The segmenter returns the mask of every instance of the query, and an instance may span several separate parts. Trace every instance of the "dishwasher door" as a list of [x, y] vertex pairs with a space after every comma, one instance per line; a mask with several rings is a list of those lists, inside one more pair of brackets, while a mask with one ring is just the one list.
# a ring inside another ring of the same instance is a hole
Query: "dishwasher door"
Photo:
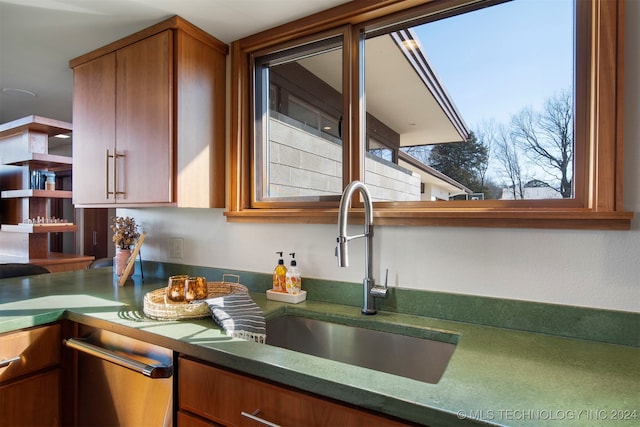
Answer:
[[168, 427], [173, 426], [173, 351], [104, 330], [95, 330], [85, 338], [72, 338], [65, 340], [66, 347], [77, 350], [77, 426]]

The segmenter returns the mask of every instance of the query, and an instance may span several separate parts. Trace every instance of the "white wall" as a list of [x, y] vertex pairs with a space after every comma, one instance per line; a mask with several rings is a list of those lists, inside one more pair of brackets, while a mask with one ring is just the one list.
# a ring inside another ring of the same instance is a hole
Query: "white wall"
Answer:
[[[601, 231], [412, 227], [377, 227], [374, 241], [375, 275], [379, 282], [385, 268], [389, 268], [389, 284], [401, 287], [629, 311], [640, 312], [640, 119], [640, 1], [628, 1], [627, 5], [625, 76], [625, 145], [624, 202], [625, 210], [635, 212], [631, 231]], [[275, 251], [295, 252], [303, 276], [361, 283], [364, 273], [362, 238], [350, 244], [351, 264], [349, 268], [337, 268], [334, 253], [337, 225], [292, 225], [227, 223], [221, 209], [164, 209], [119, 210], [120, 214], [133, 215], [148, 233], [143, 250], [143, 259], [271, 273], [276, 261]], [[184, 260], [168, 259], [168, 238], [174, 236], [185, 238]], [[360, 231], [354, 227], [349, 234]]]

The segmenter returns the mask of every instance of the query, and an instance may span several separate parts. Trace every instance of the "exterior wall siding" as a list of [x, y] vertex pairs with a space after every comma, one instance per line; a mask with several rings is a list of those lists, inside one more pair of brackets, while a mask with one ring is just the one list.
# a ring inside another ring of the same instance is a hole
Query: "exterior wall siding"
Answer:
[[[270, 122], [268, 174], [270, 183], [269, 197], [283, 197], [334, 195], [342, 193], [342, 146], [302, 130], [293, 125], [271, 118]], [[374, 200], [380, 201], [387, 200], [420, 200], [420, 178], [415, 174], [406, 172], [370, 158], [365, 159], [365, 175], [367, 184]]]

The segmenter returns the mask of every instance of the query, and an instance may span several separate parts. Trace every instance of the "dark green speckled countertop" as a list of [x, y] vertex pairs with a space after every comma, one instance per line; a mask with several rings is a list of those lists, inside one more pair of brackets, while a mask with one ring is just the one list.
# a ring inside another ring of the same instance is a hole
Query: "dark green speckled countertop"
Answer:
[[356, 405], [416, 422], [436, 426], [483, 424], [515, 426], [635, 426], [640, 424], [640, 348], [403, 314], [381, 311], [377, 316], [361, 316], [358, 308], [309, 300], [300, 304], [290, 305], [267, 300], [262, 292], [251, 293], [268, 318], [285, 313], [296, 313], [381, 329], [410, 327], [424, 330], [424, 335], [439, 338], [457, 336], [457, 347], [439, 384], [429, 384], [260, 344], [230, 338], [223, 334], [211, 318], [186, 321], [153, 321], [142, 315], [143, 297], [146, 292], [165, 286], [163, 280], [146, 279], [144, 284], [137, 278], [123, 287], [116, 286], [110, 268], [0, 280], [0, 334], [66, 318], [148, 341], [214, 363]]

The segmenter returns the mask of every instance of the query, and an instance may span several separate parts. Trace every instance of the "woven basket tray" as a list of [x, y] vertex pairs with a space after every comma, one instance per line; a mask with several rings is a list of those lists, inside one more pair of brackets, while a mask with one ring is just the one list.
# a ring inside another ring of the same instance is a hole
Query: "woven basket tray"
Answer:
[[[147, 293], [144, 297], [144, 303], [143, 310], [146, 316], [154, 319], [165, 320], [172, 320], [189, 319], [207, 317], [211, 316], [208, 305], [204, 302], [197, 303], [177, 302], [171, 301], [166, 298], [166, 288], [162, 288]], [[207, 282], [207, 298], [213, 298], [235, 293], [248, 293], [248, 288], [239, 283], [239, 276], [236, 275], [224, 274], [222, 282]], [[237, 278], [237, 282], [230, 282], [225, 280], [228, 276]]]

